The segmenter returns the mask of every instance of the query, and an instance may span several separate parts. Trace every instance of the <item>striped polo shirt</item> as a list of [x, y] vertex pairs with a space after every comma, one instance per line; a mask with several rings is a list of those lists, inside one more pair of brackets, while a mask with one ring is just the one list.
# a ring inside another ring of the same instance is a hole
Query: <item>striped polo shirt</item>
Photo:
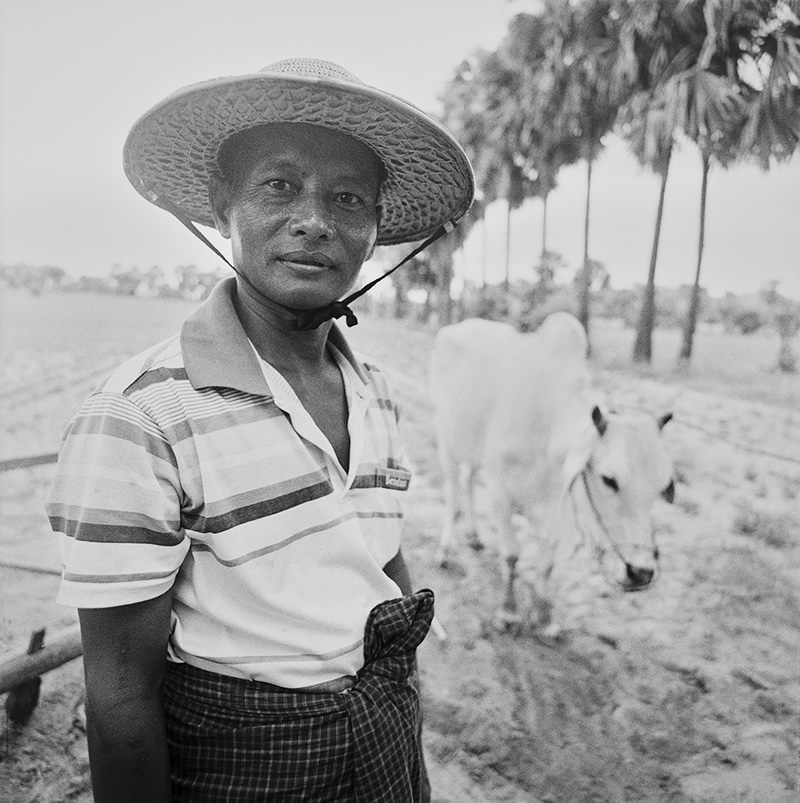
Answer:
[[329, 443], [283, 377], [258, 357], [239, 321], [233, 305], [234, 279], [228, 279], [185, 321], [180, 333], [125, 363], [91, 395], [67, 427], [47, 507], [52, 527], [59, 534], [64, 570], [57, 601], [78, 608], [112, 607], [151, 599], [173, 588], [173, 622], [167, 658], [216, 672], [296, 688], [355, 674], [363, 664], [363, 632], [368, 612], [380, 602], [400, 596], [400, 590], [382, 569], [399, 551], [402, 525], [401, 498], [411, 476], [403, 467], [396, 412], [383, 377], [373, 365], [353, 355], [337, 327], [332, 326], [328, 344], [340, 368], [347, 394], [350, 443], [349, 471], [345, 473]]

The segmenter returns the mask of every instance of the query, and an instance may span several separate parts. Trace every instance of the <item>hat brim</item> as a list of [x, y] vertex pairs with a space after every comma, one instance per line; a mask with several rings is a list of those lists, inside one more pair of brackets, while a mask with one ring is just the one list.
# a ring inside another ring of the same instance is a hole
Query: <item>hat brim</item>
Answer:
[[449, 132], [435, 120], [406, 101], [366, 85], [313, 77], [264, 72], [203, 82], [179, 90], [144, 114], [133, 126], [124, 146], [124, 171], [133, 185], [146, 199], [156, 204], [163, 198], [180, 207], [190, 219], [202, 225], [214, 226], [208, 195], [209, 178], [217, 168], [217, 156], [223, 142], [240, 131], [270, 123], [303, 123], [321, 126], [351, 135], [373, 149], [388, 171], [381, 193], [382, 214], [376, 243], [386, 245], [423, 239], [448, 222], [456, 223], [467, 211], [474, 195], [474, 177], [467, 156]]

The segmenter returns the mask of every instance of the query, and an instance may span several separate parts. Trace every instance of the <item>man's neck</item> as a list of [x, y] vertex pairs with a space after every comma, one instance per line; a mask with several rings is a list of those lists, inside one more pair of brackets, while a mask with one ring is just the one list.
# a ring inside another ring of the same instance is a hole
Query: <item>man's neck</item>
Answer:
[[318, 369], [330, 358], [326, 351], [328, 336], [332, 324], [329, 320], [313, 330], [305, 331], [297, 331], [293, 325], [293, 321], [278, 310], [269, 309], [248, 293], [248, 289], [237, 282], [237, 291], [234, 300], [234, 305], [241, 323], [248, 337], [253, 344], [260, 357], [282, 372], [300, 372]]

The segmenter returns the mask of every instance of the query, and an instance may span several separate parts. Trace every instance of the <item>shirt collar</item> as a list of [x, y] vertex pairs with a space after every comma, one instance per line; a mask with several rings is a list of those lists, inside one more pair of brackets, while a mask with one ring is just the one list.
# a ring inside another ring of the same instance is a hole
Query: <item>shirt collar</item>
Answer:
[[[198, 389], [205, 387], [225, 387], [256, 395], [272, 395], [258, 361], [257, 356], [238, 318], [233, 301], [236, 284], [234, 277], [221, 280], [212, 290], [209, 296], [185, 321], [181, 330], [181, 344], [187, 376], [193, 388]], [[333, 323], [329, 333], [329, 343], [337, 348], [353, 367], [359, 379], [366, 385], [367, 380], [363, 370], [338, 327]]]

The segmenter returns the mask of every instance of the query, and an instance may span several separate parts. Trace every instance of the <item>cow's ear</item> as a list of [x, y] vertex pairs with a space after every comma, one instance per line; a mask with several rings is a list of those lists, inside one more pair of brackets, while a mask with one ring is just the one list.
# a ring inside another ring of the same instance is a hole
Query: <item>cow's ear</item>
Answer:
[[663, 429], [664, 426], [671, 420], [672, 420], [673, 416], [672, 411], [664, 414], [658, 419], [658, 423], [659, 429]]
[[592, 411], [592, 420], [597, 430], [601, 436], [605, 433], [608, 423], [599, 407], [596, 405]]

